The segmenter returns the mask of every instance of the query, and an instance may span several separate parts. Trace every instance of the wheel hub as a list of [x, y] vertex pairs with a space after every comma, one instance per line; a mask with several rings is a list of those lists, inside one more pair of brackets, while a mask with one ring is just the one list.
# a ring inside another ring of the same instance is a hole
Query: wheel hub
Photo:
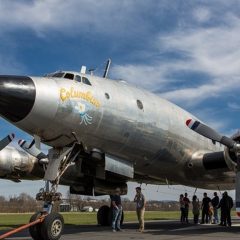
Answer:
[[52, 235], [55, 237], [59, 235], [60, 233], [61, 235], [62, 227], [62, 222], [58, 219], [57, 219], [53, 221], [52, 228]]

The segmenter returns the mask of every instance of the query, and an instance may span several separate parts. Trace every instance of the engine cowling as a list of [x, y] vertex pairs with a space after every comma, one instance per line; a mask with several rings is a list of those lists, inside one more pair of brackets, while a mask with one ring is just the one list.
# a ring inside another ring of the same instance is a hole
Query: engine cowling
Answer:
[[[235, 153], [231, 151], [226, 147], [225, 146], [224, 153], [226, 161], [226, 162], [228, 166], [232, 171], [236, 171], [237, 165], [237, 158]], [[240, 141], [240, 131], [239, 131], [230, 138], [237, 142], [239, 143]]]
[[42, 178], [44, 173], [42, 168], [40, 167], [36, 158], [32, 157], [28, 154], [25, 152], [12, 147], [7, 147], [0, 151], [0, 178], [4, 178], [13, 180], [26, 179], [33, 179], [31, 180]]

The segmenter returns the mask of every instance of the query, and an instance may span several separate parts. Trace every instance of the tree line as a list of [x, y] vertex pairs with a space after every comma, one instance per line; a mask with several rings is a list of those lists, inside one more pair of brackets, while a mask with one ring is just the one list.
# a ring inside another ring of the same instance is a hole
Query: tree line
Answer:
[[[0, 196], [0, 213], [24, 213], [40, 211], [43, 205], [43, 202], [37, 201], [31, 196], [26, 193], [22, 193], [18, 195], [11, 196], [7, 198], [3, 196]], [[71, 194], [67, 194], [67, 197], [58, 202], [55, 203], [54, 207], [56, 211], [60, 211], [60, 204], [69, 204], [71, 211], [80, 211], [86, 206], [90, 206], [94, 209], [98, 209], [104, 205], [110, 205], [110, 201], [109, 197], [102, 199], [103, 198], [98, 199], [94, 198]], [[157, 211], [161, 210], [164, 211], [175, 211], [179, 210], [179, 203], [175, 201], [148, 201], [146, 209], [148, 211]], [[136, 208], [135, 203], [126, 198], [122, 198], [122, 203], [124, 211], [134, 211]]]

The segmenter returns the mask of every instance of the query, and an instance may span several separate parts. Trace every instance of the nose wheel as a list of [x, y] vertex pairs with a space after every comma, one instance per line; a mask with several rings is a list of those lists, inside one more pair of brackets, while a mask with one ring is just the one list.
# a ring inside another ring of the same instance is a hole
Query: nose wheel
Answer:
[[61, 235], [63, 231], [64, 225], [64, 221], [62, 215], [61, 215], [58, 213], [52, 213], [47, 216], [42, 224], [41, 229], [41, 234], [43, 238], [41, 239], [46, 240], [56, 240], [60, 239]]
[[[33, 240], [56, 240], [60, 239], [61, 236], [64, 228], [64, 220], [62, 216], [58, 213], [51, 213], [47, 215], [42, 223], [35, 225], [29, 228], [29, 232]], [[32, 222], [36, 220], [42, 214], [38, 212], [39, 213], [36, 213], [31, 217], [30, 222]]]

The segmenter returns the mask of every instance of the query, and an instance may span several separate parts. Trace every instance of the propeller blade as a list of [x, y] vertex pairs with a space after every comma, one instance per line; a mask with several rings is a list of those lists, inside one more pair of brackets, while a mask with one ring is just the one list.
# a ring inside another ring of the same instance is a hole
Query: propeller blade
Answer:
[[226, 146], [231, 149], [232, 148], [233, 148], [236, 143], [235, 141], [228, 137], [224, 136], [221, 135], [211, 128], [204, 124], [196, 120], [190, 119], [189, 118], [186, 122], [186, 125], [191, 129], [201, 135], [212, 140], [220, 143]]
[[15, 136], [13, 133], [8, 135], [0, 141], [0, 151], [6, 147], [9, 143], [11, 143]]
[[18, 144], [19, 144], [20, 147], [26, 151], [26, 152], [35, 157], [39, 160], [46, 158], [47, 158], [47, 155], [42, 152], [41, 151], [41, 150], [37, 148], [35, 144], [35, 140], [34, 140], [30, 143], [29, 143], [24, 140], [19, 140]]

